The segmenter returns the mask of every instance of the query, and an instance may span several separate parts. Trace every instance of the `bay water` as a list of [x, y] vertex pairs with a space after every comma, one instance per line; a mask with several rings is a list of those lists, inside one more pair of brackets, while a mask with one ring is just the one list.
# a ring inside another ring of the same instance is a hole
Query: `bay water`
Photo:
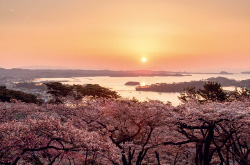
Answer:
[[[108, 88], [117, 92], [121, 96], [125, 98], [129, 98], [130, 99], [134, 97], [140, 101], [144, 101], [149, 99], [154, 100], [159, 100], [165, 103], [170, 102], [175, 106], [181, 103], [178, 97], [181, 94], [177, 92], [162, 92], [140, 91], [136, 91], [135, 88], [137, 86], [131, 86], [125, 85], [126, 82], [131, 81], [140, 82], [141, 85], [148, 85], [158, 83], [163, 83], [186, 82], [204, 80], [208, 78], [215, 77], [220, 77], [218, 76], [225, 77], [230, 79], [241, 80], [250, 79], [250, 74], [223, 74], [225, 75], [219, 74], [191, 74], [191, 76], [169, 76], [163, 77], [165, 76], [143, 77], [110, 77], [106, 76], [98, 77], [83, 77], [61, 78], [42, 78], [34, 80], [35, 82], [56, 81], [62, 82], [64, 84], [71, 84], [69, 85], [78, 84], [82, 85], [85, 84], [98, 84], [101, 86]], [[228, 86], [227, 89], [231, 89]]]

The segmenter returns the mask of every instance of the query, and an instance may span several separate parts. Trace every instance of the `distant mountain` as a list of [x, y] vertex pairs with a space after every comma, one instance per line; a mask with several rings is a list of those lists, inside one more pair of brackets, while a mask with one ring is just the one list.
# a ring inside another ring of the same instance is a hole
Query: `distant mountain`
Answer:
[[87, 77], [100, 76], [121, 77], [127, 77], [148, 76], [190, 76], [186, 74], [175, 73], [173, 72], [161, 71], [140, 70], [126, 71], [121, 71], [101, 70], [80, 70], [56, 69], [58, 70], [50, 69], [37, 69], [33, 70], [29, 69], [22, 69], [18, 68], [10, 69], [2, 69], [4, 68], [0, 69], [0, 77], [9, 76], [11, 76], [17, 78], [57, 78], [78, 77]]
[[20, 69], [24, 69], [39, 70], [49, 69], [52, 70], [56, 70], [60, 69], [58, 70], [65, 69], [69, 69], [69, 68], [61, 66], [46, 66], [35, 65], [31, 66], [25, 66], [20, 68]]

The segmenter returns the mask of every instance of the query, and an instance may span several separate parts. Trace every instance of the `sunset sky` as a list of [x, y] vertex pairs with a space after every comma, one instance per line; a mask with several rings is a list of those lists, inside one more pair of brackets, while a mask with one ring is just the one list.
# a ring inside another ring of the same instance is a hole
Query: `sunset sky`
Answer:
[[[34, 66], [53, 66], [59, 68], [86, 69], [102, 69], [121, 70], [144, 69], [179, 71], [219, 71], [223, 70], [235, 72], [244, 71], [250, 71], [250, 0], [132, 0], [0, 0], [0, 67], [7, 68]], [[142, 62], [143, 57], [148, 60]]]

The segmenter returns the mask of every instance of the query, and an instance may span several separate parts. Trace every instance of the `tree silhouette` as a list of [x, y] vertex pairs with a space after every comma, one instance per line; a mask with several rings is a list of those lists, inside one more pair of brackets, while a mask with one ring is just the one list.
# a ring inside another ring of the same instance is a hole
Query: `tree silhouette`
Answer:
[[221, 84], [217, 82], [211, 82], [209, 81], [203, 85], [203, 89], [198, 89], [197, 91], [195, 87], [189, 87], [184, 89], [184, 92], [181, 92], [179, 99], [184, 102], [189, 101], [187, 100], [194, 99], [199, 100], [199, 102], [210, 101], [216, 101], [220, 102], [229, 101], [229, 93], [223, 90]]
[[11, 102], [11, 100], [19, 100], [23, 102], [29, 103], [42, 104], [43, 102], [43, 101], [37, 98], [38, 97], [32, 94], [28, 93], [27, 93], [20, 91], [11, 90], [6, 88], [6, 86], [0, 86], [0, 101], [5, 102]]
[[80, 100], [85, 96], [90, 96], [94, 98], [118, 98], [119, 96], [116, 92], [104, 87], [99, 86], [101, 85], [95, 84], [87, 84], [86, 86], [78, 85], [72, 85], [74, 86], [68, 85], [63, 85], [62, 83], [58, 82], [52, 82], [44, 84], [47, 85], [48, 91], [47, 93], [52, 95], [53, 99], [52, 102], [57, 103], [63, 103], [62, 99], [66, 97], [70, 97], [74, 99], [75, 100]]
[[216, 82], [212, 82], [208, 81], [210, 82], [205, 83], [203, 87], [205, 89], [199, 89], [197, 93], [198, 93], [198, 95], [202, 97], [205, 101], [211, 100], [212, 101], [217, 101], [221, 102], [226, 101], [228, 97], [227, 98], [227, 93], [223, 90], [221, 84]]

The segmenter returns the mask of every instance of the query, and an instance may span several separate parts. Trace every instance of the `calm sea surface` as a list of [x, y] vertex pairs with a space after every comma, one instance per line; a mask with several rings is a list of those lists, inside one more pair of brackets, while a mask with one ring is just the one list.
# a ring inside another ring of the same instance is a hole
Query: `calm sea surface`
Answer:
[[35, 82], [52, 81], [59, 81], [65, 84], [98, 84], [104, 87], [111, 88], [109, 89], [114, 90], [118, 92], [118, 94], [125, 98], [132, 98], [134, 97], [141, 101], [148, 100], [146, 99], [159, 100], [165, 102], [165, 103], [169, 101], [174, 105], [176, 105], [180, 104], [178, 97], [180, 93], [169, 93], [142, 91], [137, 91], [135, 90], [135, 86], [129, 86], [123, 85], [127, 82], [129, 81], [133, 81], [140, 82], [142, 86], [143, 85], [148, 85], [156, 83], [166, 83], [181, 82], [185, 82], [203, 80], [212, 77], [219, 77], [219, 76], [237, 80], [241, 80], [250, 79], [250, 74], [230, 74], [226, 75], [212, 74], [192, 74], [192, 76], [180, 76], [156, 77], [158, 76], [152, 77], [84, 77], [62, 78], [44, 78], [36, 79]]

